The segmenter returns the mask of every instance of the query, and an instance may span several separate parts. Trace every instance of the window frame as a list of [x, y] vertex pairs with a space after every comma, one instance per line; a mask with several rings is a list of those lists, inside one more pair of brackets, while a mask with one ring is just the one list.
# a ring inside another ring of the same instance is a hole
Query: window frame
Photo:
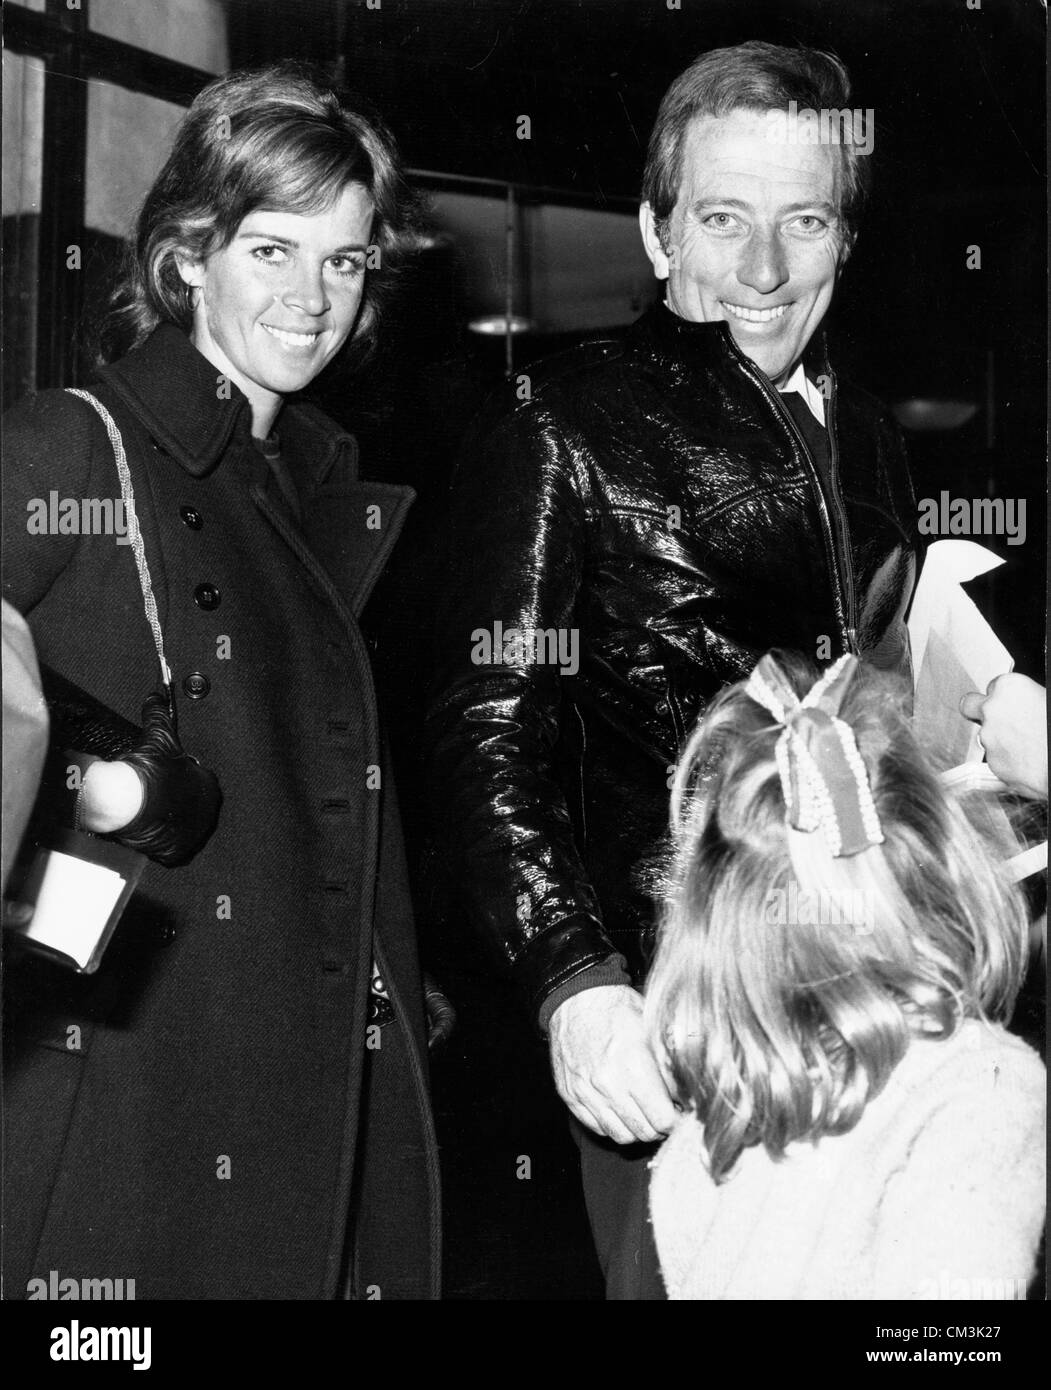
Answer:
[[79, 384], [74, 327], [79, 323], [83, 308], [83, 278], [65, 268], [69, 246], [82, 243], [84, 233], [88, 81], [102, 81], [186, 107], [215, 75], [90, 30], [89, 24], [90, 0], [80, 0], [80, 8], [70, 9], [64, 0], [47, 0], [46, 12], [34, 11], [13, 2], [4, 5], [4, 47], [13, 53], [43, 61], [44, 70], [42, 174], [39, 225], [35, 383], [36, 390]]

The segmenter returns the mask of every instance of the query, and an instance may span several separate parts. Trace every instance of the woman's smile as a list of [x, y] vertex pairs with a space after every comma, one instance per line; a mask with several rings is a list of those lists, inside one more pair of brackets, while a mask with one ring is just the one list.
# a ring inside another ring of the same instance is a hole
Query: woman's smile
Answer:
[[279, 328], [270, 324], [264, 323], [260, 326], [279, 341], [282, 345], [291, 350], [304, 349], [313, 349], [321, 335], [321, 331], [295, 331]]

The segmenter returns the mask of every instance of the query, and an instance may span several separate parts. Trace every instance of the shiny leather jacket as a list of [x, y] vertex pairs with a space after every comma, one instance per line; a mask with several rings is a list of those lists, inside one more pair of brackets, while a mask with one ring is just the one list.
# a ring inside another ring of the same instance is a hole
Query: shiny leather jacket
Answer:
[[660, 304], [645, 313], [620, 341], [593, 342], [550, 360], [515, 391], [531, 398], [484, 413], [471, 433], [456, 477], [439, 611], [436, 694], [428, 718], [432, 801], [453, 884], [479, 927], [512, 966], [533, 1008], [618, 951], [640, 978], [655, 914], [645, 872], [665, 839], [671, 774], [679, 748], [719, 688], [746, 676], [764, 650], [779, 646], [830, 659], [854, 649], [884, 667], [909, 669], [906, 611], [917, 565], [916, 514], [901, 437], [889, 412], [870, 396], [836, 380], [816, 339], [805, 362], [812, 381], [827, 376], [830, 465], [824, 477], [770, 381], [738, 350], [726, 325], [688, 323]]

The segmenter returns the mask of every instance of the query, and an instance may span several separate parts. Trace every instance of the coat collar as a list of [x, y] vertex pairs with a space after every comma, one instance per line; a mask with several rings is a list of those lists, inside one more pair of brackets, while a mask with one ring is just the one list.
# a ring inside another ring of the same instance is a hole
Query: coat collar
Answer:
[[[214, 468], [238, 430], [250, 429], [250, 409], [246, 396], [229, 380], [221, 392], [218, 370], [193, 345], [187, 335], [172, 323], [159, 324], [141, 346], [99, 372], [99, 376], [142, 423], [156, 443], [192, 476], [202, 477]], [[356, 474], [357, 450], [353, 436], [334, 427], [331, 421], [310, 405], [291, 399], [283, 408], [277, 426], [280, 433], [282, 418], [289, 414], [295, 423], [296, 451], [302, 456], [301, 464], [321, 484], [341, 453], [348, 455], [351, 474]]]
[[410, 488], [358, 480], [356, 440], [314, 406], [300, 399], [287, 401], [276, 421], [282, 450], [300, 485], [304, 514], [303, 530], [292, 525], [274, 499], [265, 461], [249, 446], [250, 402], [231, 382], [228, 397], [219, 394], [217, 369], [193, 346], [186, 334], [172, 324], [162, 324], [136, 349], [98, 374], [134, 415], [162, 450], [193, 476], [202, 477], [214, 468], [230, 446], [245, 445], [253, 481], [249, 490], [255, 503], [292, 549], [348, 624], [359, 615], [393, 546], [415, 494]]
[[251, 488], [252, 500], [314, 577], [345, 623], [358, 619], [400, 533], [415, 494], [409, 487], [365, 481], [349, 481], [338, 468], [325, 485], [314, 488], [304, 500], [302, 528], [295, 526], [275, 495], [275, 487], [270, 476], [259, 478]]
[[[743, 357], [726, 322], [694, 322], [678, 316], [662, 302], [654, 303], [629, 329], [629, 338], [641, 352], [663, 370], [670, 366], [689, 372], [718, 369]], [[830, 373], [826, 335], [823, 329], [813, 335], [804, 352], [802, 362], [811, 380]]]

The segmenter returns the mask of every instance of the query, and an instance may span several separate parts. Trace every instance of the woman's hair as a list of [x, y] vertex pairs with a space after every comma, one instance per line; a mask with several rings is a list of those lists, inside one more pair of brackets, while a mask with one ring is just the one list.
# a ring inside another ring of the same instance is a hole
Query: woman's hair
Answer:
[[[820, 829], [808, 834], [790, 827], [774, 748], [784, 728], [738, 684], [720, 694], [695, 730], [677, 767], [672, 798], [673, 861], [645, 1008], [651, 1042], [669, 1073], [678, 1099], [701, 1117], [712, 1177], [721, 1182], [746, 1146], [762, 1143], [776, 1159], [789, 1143], [850, 1131], [904, 1054], [913, 1036], [950, 1037], [964, 1018], [1005, 1016], [1012, 1009], [1025, 967], [1027, 918], [1022, 894], [1006, 879], [1001, 862], [1017, 845], [1005, 816], [997, 820], [944, 789], [909, 731], [904, 686], [884, 673], [859, 664], [838, 715], [854, 729], [885, 841], [850, 857], [834, 858]], [[803, 657], [776, 653], [790, 686], [802, 699], [821, 672]]]
[[327, 209], [350, 183], [364, 186], [375, 208], [370, 242], [378, 251], [378, 267], [367, 269], [363, 304], [350, 345], [350, 356], [362, 361], [372, 349], [381, 302], [404, 254], [414, 246], [415, 200], [404, 181], [395, 140], [381, 120], [300, 64], [286, 63], [266, 68], [233, 72], [208, 84], [195, 99], [178, 130], [171, 153], [145, 199], [98, 345], [100, 359], [109, 361], [142, 342], [157, 324], [170, 321], [188, 332], [193, 322], [191, 291], [178, 273], [177, 255], [200, 261], [231, 243], [244, 217], [260, 209], [309, 215]]
[[[641, 196], [650, 205], [662, 244], [666, 246], [668, 223], [677, 201], [682, 181], [685, 142], [690, 125], [696, 117], [724, 117], [736, 110], [787, 112], [791, 101], [802, 111], [841, 111], [850, 107], [851, 85], [847, 69], [835, 55], [807, 47], [787, 47], [751, 40], [736, 46], [712, 50], [700, 56], [673, 82], [663, 97], [649, 142]], [[839, 208], [849, 243], [854, 240], [869, 181], [868, 162], [849, 141], [837, 145], [840, 164], [837, 182]]]

